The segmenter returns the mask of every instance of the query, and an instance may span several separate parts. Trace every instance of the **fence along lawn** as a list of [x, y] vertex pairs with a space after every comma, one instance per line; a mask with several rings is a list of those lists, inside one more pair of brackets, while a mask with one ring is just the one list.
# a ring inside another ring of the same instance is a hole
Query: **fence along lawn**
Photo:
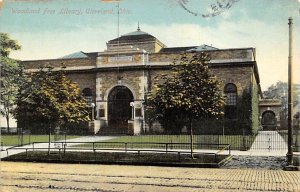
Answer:
[[[189, 147], [190, 137], [189, 135], [144, 135], [142, 136], [123, 136], [105, 141], [104, 143], [95, 143], [95, 148], [116, 148], [125, 146], [123, 143], [128, 143], [128, 148], [162, 148], [166, 145], [163, 143], [169, 143], [174, 148], [178, 148], [183, 146], [182, 143], [187, 143], [185, 147]], [[250, 148], [256, 136], [229, 135], [194, 135], [193, 138], [195, 144], [202, 144], [194, 147], [199, 148], [215, 149], [220, 144], [230, 144], [232, 150], [246, 150]], [[92, 147], [93, 144], [83, 144], [79, 147]], [[214, 145], [204, 145], [206, 144], [216, 144]], [[176, 143], [181, 143], [180, 145], [176, 145]], [[108, 143], [110, 142], [117, 142], [115, 143]]]
[[[1, 135], [1, 140], [0, 140], [2, 145], [5, 146], [13, 146], [20, 145], [22, 144], [21, 137], [18, 135]], [[23, 145], [35, 142], [48, 142], [49, 135], [29, 135], [25, 134], [27, 135], [23, 135]], [[66, 139], [70, 139], [80, 137], [78, 136], [70, 136], [68, 134]], [[53, 135], [51, 135], [51, 141], [54, 141], [55, 136]], [[64, 140], [64, 137], [59, 138], [62, 140]]]

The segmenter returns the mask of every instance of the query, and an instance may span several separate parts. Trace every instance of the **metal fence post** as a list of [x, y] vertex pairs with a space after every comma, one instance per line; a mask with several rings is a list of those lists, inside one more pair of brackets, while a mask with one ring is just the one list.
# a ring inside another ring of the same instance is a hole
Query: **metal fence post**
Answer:
[[168, 153], [168, 143], [166, 143], [166, 153]]
[[66, 152], [66, 144], [64, 144], [64, 156]]

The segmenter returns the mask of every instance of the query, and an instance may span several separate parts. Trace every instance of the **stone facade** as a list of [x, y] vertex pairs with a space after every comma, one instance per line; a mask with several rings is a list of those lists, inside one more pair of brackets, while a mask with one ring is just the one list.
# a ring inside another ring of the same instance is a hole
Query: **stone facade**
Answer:
[[[246, 125], [248, 132], [255, 132], [258, 120], [258, 99], [261, 93], [257, 68], [255, 58], [255, 48], [227, 49], [219, 49], [204, 45], [200, 46], [175, 48], [168, 48], [153, 36], [139, 30], [138, 31], [122, 36], [107, 43], [107, 50], [95, 53], [81, 53], [85, 54], [84, 58], [81, 56], [77, 58], [65, 58], [50, 60], [24, 61], [26, 69], [33, 71], [38, 69], [39, 67], [51, 65], [58, 70], [62, 64], [66, 67], [67, 72], [70, 79], [78, 83], [81, 89], [90, 88], [92, 91], [93, 102], [95, 103], [96, 119], [99, 123], [94, 124], [98, 126], [94, 132], [103, 131], [104, 134], [109, 134], [109, 130], [115, 129], [122, 130], [122, 134], [140, 134], [146, 131], [145, 114], [144, 110], [145, 92], [150, 91], [154, 82], [154, 78], [168, 72], [170, 63], [179, 59], [181, 54], [184, 53], [191, 55], [197, 52], [204, 51], [208, 53], [211, 59], [209, 66], [212, 72], [222, 83], [220, 90], [224, 91], [226, 85], [233, 84], [237, 89], [235, 97], [241, 103], [236, 107], [247, 105], [250, 111], [247, 117], [240, 115], [241, 110], [237, 108], [237, 113], [234, 119], [229, 119], [228, 122], [233, 122], [237, 125], [227, 124], [235, 129], [239, 129], [236, 133], [240, 133], [242, 129], [238, 119], [245, 118], [252, 120]], [[249, 102], [245, 103], [239, 98], [244, 98], [244, 94], [249, 95]], [[120, 118], [114, 113], [120, 109]], [[118, 127], [117, 122], [125, 127]], [[125, 106], [116, 107], [118, 103]], [[160, 127], [156, 130], [162, 130]]]
[[276, 99], [263, 99], [259, 100], [259, 112], [260, 116], [259, 117], [261, 124], [261, 129], [264, 130], [269, 130], [269, 129], [273, 130], [277, 129], [276, 130], [280, 127], [280, 115], [282, 104], [280, 100]]

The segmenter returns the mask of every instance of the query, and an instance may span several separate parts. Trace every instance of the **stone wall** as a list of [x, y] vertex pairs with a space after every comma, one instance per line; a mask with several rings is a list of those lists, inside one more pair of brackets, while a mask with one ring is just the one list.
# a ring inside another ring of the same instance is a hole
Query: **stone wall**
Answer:
[[76, 82], [79, 86], [81, 90], [81, 91], [86, 88], [90, 88], [92, 90], [93, 100], [95, 103], [96, 95], [96, 74], [94, 73], [73, 73], [69, 72], [67, 75], [67, 76], [71, 81]]
[[[253, 61], [254, 59], [254, 54], [252, 49], [250, 48], [248, 49], [231, 49], [219, 50], [205, 51], [209, 56], [211, 59], [212, 60], [235, 60], [239, 59], [242, 61]], [[180, 53], [153, 53], [149, 55], [149, 61], [152, 62], [168, 62], [179, 59], [180, 57], [179, 58]], [[194, 53], [189, 53], [189, 55], [192, 55]]]
[[21, 63], [23, 63], [26, 69], [36, 69], [49, 66], [60, 68], [63, 65], [67, 67], [78, 67], [78, 68], [82, 67], [91, 66], [95, 66], [95, 60], [87, 58], [83, 59], [78, 58], [74, 59], [61, 59], [43, 60], [24, 61]]
[[258, 84], [254, 74], [252, 76], [252, 84], [251, 101], [251, 105], [252, 109], [251, 111], [252, 129], [252, 133], [255, 134], [257, 133], [260, 128], [259, 116], [259, 99], [260, 97]]
[[[123, 85], [127, 87], [132, 91], [134, 99], [136, 100], [143, 99], [144, 95], [140, 91], [142, 88], [140, 84], [140, 78], [143, 77], [143, 71], [139, 70], [131, 71], [118, 71], [120, 72], [114, 71], [98, 72], [97, 74], [97, 78], [100, 79], [101, 86], [98, 91], [102, 93], [106, 101], [110, 90], [114, 87], [118, 85]], [[119, 81], [118, 76], [122, 77]]]
[[124, 43], [120, 43], [120, 45], [116, 44], [107, 44], [107, 49], [110, 50], [110, 49], [114, 49], [119, 46], [121, 49], [122, 47], [123, 46], [132, 46], [134, 48], [139, 48], [140, 50], [144, 50], [151, 53], [156, 53], [160, 51], [163, 47], [165, 47], [166, 46], [161, 43], [156, 41], [143, 41], [145, 42]]
[[271, 111], [275, 114], [277, 122], [277, 128], [280, 128], [280, 115], [282, 104], [280, 100], [276, 99], [260, 99], [259, 102], [259, 118], [262, 119], [262, 117], [263, 113], [267, 111]]

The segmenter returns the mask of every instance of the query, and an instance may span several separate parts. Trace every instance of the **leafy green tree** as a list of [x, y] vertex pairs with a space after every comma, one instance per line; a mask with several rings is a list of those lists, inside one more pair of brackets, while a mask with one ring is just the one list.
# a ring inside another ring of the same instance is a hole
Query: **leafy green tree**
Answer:
[[3, 65], [1, 69], [1, 82], [2, 88], [0, 89], [1, 97], [1, 115], [5, 117], [7, 124], [7, 131], [10, 132], [10, 126], [9, 121], [13, 116], [13, 108], [16, 104], [16, 100], [18, 93], [19, 89], [19, 85], [22, 80], [22, 78], [21, 74], [22, 68], [20, 67], [18, 62], [12, 59], [10, 59], [6, 57], [1, 57], [1, 63], [3, 63]]
[[20, 50], [21, 48], [21, 47], [16, 40], [11, 40], [8, 34], [6, 33], [0, 33], [0, 53], [1, 57], [8, 57], [10, 52], [13, 50]]
[[224, 101], [220, 89], [220, 82], [212, 75], [210, 73], [208, 66], [209, 59], [206, 53], [196, 54], [191, 55], [185, 54], [177, 61], [175, 61], [171, 64], [172, 72], [168, 75], [163, 75], [161, 78], [165, 81], [162, 83], [155, 83], [151, 94], [148, 100], [148, 108], [152, 109], [164, 119], [169, 121], [180, 120], [189, 128], [190, 136], [190, 140], [191, 158], [193, 158], [193, 127], [192, 125], [194, 120], [200, 120], [204, 118], [208, 118], [219, 117], [223, 115]]
[[15, 105], [16, 97], [18, 93], [18, 88], [21, 81], [22, 83], [22, 78], [21, 74], [22, 68], [19, 62], [15, 60], [8, 57], [11, 50], [17, 50], [21, 49], [21, 47], [16, 40], [11, 40], [8, 34], [4, 33], [0, 33], [0, 60], [1, 64], [0, 68], [1, 74], [0, 79], [1, 83], [0, 87], [1, 101], [1, 115], [5, 117], [7, 124], [7, 131], [10, 132], [10, 126], [9, 121], [13, 116], [13, 108]]
[[20, 94], [17, 101], [16, 114], [17, 121], [26, 122], [43, 122], [49, 126], [49, 152], [50, 154], [51, 129], [58, 126], [61, 126], [67, 123], [74, 123], [85, 122], [89, 120], [87, 103], [81, 95], [78, 85], [67, 78], [64, 70], [54, 71], [51, 67], [46, 69], [40, 69], [37, 73], [26, 74], [26, 79], [20, 90]]
[[[280, 117], [281, 121], [280, 124], [282, 128], [288, 127], [287, 126], [288, 106], [288, 84], [285, 82], [278, 81], [277, 83], [270, 86], [267, 90], [263, 92], [264, 98], [269, 99], [277, 99], [281, 101], [282, 105], [280, 113]], [[296, 84], [294, 84], [293, 104], [295, 107], [300, 101], [300, 91], [298, 90], [296, 90]]]

